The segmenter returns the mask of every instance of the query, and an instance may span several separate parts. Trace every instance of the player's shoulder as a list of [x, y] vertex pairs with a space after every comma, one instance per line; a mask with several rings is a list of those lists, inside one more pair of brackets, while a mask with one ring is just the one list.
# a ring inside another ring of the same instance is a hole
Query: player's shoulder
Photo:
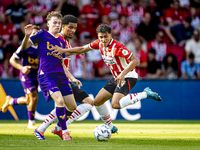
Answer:
[[100, 41], [99, 39], [98, 39], [94, 41], [89, 44], [91, 47], [99, 45]]
[[122, 43], [118, 41], [113, 39], [114, 40], [112, 40], [110, 45], [112, 46], [115, 45], [115, 47], [120, 49], [124, 49], [125, 47]]
[[62, 37], [61, 33], [59, 33], [58, 36], [60, 39], [65, 40], [63, 36]]
[[45, 29], [41, 29], [34, 34], [37, 35], [45, 34], [47, 31], [43, 30]]

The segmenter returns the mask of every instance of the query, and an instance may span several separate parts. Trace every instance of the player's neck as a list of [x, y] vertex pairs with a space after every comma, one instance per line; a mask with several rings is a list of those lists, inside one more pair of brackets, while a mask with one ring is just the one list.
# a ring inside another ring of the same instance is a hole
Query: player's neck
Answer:
[[56, 33], [48, 31], [49, 33], [55, 37], [58, 37], [58, 33]]
[[61, 35], [68, 41], [69, 41], [69, 37], [67, 36], [62, 32], [61, 31]]

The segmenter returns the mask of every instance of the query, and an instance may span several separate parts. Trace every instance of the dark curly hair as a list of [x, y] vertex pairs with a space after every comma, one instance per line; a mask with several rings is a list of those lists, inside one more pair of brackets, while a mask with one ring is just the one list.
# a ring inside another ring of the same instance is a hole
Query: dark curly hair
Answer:
[[173, 69], [177, 71], [178, 69], [178, 64], [176, 56], [170, 53], [171, 54], [166, 55], [163, 60], [163, 64], [165, 69], [167, 69], [167, 68], [169, 65], [168, 60], [167, 62], [168, 57], [172, 57], [173, 60], [171, 65]]
[[73, 23], [77, 23], [78, 22], [76, 17], [72, 15], [68, 15], [70, 14], [66, 15], [62, 18], [62, 25], [66, 25], [70, 23], [69, 22]]
[[111, 33], [111, 27], [105, 24], [102, 24], [98, 26], [96, 30], [97, 34], [100, 33], [107, 33], [105, 32]]

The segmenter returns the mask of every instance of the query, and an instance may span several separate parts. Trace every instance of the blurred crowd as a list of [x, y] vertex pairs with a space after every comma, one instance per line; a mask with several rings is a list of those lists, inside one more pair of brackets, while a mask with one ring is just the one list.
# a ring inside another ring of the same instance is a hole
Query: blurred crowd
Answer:
[[[85, 45], [93, 41], [97, 38], [96, 31], [97, 26], [102, 23], [107, 24], [111, 26], [113, 39], [117, 40], [124, 44], [140, 61], [136, 68], [140, 79], [195, 79], [200, 78], [200, 0], [0, 0], [0, 78], [13, 78], [19, 76], [19, 71], [12, 67], [8, 60], [17, 49], [21, 43], [24, 36], [24, 27], [28, 24], [33, 24], [38, 25], [43, 29], [48, 30], [45, 18], [49, 11], [61, 11], [62, 15], [72, 14], [78, 18], [78, 26], [74, 37], [70, 40], [72, 47]], [[104, 78], [110, 78], [111, 76], [109, 69], [104, 63], [98, 50], [87, 52], [85, 56], [81, 55], [72, 55], [70, 72], [77, 78], [83, 79]]]

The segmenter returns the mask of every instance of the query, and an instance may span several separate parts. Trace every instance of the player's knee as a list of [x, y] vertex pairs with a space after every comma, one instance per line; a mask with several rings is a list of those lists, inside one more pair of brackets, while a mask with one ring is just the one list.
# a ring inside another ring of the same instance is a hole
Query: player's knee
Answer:
[[93, 104], [94, 102], [94, 106], [100, 106], [102, 104], [100, 102], [94, 101]]
[[65, 105], [64, 100], [59, 98], [55, 100], [54, 100], [56, 104], [57, 107], [64, 107]]
[[73, 112], [75, 109], [76, 111], [77, 105], [72, 105], [67, 107], [70, 112]]
[[112, 108], [116, 109], [120, 109], [120, 104], [116, 103], [111, 103]]
[[29, 105], [30, 101], [31, 101], [30, 98], [26, 98], [25, 105]]
[[85, 104], [89, 104], [93, 106], [94, 106], [94, 104], [93, 100], [89, 97], [86, 98], [81, 102]]

